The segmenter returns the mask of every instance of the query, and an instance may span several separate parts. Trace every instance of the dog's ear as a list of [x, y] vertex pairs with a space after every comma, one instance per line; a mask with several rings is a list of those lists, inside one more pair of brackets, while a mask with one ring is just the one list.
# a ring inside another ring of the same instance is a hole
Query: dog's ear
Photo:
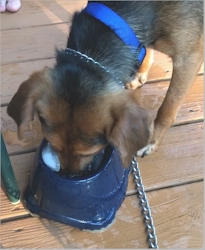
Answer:
[[50, 69], [46, 68], [44, 70], [37, 72], [33, 73], [28, 80], [22, 83], [14, 96], [8, 106], [7, 111], [8, 115], [12, 117], [15, 121], [18, 127], [18, 136], [21, 140], [24, 136], [24, 131], [25, 127], [29, 125], [31, 121], [33, 121], [36, 110], [35, 108], [36, 102], [45, 92], [45, 86], [48, 82], [50, 77], [49, 74]]
[[125, 103], [123, 100], [122, 103], [115, 106], [112, 112], [113, 119], [114, 121], [107, 137], [108, 141], [115, 146], [118, 150], [120, 154], [122, 162], [124, 167], [129, 167], [133, 156], [137, 151], [142, 148], [148, 144], [149, 136], [149, 130], [151, 121], [146, 110], [140, 107], [133, 99], [128, 97]]

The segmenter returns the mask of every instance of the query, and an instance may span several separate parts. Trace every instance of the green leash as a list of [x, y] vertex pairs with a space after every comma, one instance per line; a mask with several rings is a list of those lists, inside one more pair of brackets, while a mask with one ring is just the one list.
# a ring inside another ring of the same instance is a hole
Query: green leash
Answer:
[[20, 193], [17, 184], [16, 180], [11, 163], [9, 157], [5, 144], [1, 133], [1, 171], [2, 185], [3, 183], [5, 193], [12, 204], [16, 204], [19, 203], [20, 199]]

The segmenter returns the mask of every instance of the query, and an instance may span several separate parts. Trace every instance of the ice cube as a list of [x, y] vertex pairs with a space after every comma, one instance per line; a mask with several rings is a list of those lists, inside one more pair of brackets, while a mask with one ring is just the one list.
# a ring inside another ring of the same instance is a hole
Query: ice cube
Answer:
[[60, 164], [57, 154], [53, 148], [51, 147], [50, 143], [47, 143], [47, 146], [46, 144], [42, 151], [42, 157], [45, 164], [52, 170], [56, 172], [59, 172], [60, 170]]

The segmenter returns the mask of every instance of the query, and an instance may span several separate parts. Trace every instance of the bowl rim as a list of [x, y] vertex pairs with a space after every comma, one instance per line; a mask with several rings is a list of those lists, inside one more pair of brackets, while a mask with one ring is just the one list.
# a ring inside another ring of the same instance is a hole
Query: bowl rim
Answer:
[[109, 167], [110, 161], [111, 161], [115, 151], [114, 147], [110, 144], [108, 144], [104, 150], [105, 151], [104, 156], [108, 151], [108, 155], [103, 160], [97, 170], [96, 170], [92, 173], [86, 176], [67, 177], [61, 176], [56, 172], [50, 169], [47, 164], [43, 161], [42, 155], [42, 151], [47, 142], [48, 144], [49, 142], [44, 138], [41, 142], [41, 143], [38, 149], [37, 163], [37, 167], [39, 167], [44, 168], [47, 173], [53, 177], [54, 177], [62, 181], [69, 182], [74, 182], [78, 183], [90, 181], [98, 177], [99, 177], [99, 175]]

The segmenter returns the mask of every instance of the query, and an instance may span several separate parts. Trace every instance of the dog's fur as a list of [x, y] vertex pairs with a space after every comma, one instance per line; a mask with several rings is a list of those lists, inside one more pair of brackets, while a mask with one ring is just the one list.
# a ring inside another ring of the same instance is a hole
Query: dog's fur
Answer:
[[[116, 79], [92, 63], [80, 59], [80, 57], [67, 54], [63, 50], [56, 53], [56, 63], [53, 69], [47, 68], [34, 74], [22, 84], [10, 103], [8, 107], [8, 114], [17, 122], [19, 137], [23, 137], [24, 127], [34, 119], [34, 114], [37, 113], [40, 119], [45, 136], [57, 152], [64, 172], [76, 173], [92, 160], [92, 157], [110, 142], [119, 150], [124, 166], [128, 167], [133, 154], [138, 150], [138, 155], [148, 154], [156, 150], [166, 130], [171, 126], [182, 103], [203, 61], [203, 2], [198, 1], [172, 1], [153, 1], [103, 2], [124, 18], [133, 29], [140, 41], [144, 43], [146, 47], [153, 48], [169, 55], [173, 61], [173, 73], [169, 89], [156, 117], [155, 121], [151, 124], [146, 111], [140, 107], [132, 90], [138, 86], [138, 82], [134, 77], [136, 73], [136, 60], [130, 49], [105, 25], [85, 13], [75, 13], [72, 22], [67, 47], [74, 49], [83, 53], [99, 62], [114, 73], [116, 77], [127, 83], [128, 90], [123, 90]], [[146, 73], [152, 62], [151, 57], [152, 53], [148, 51], [147, 58], [138, 73], [138, 78], [141, 73]]]

